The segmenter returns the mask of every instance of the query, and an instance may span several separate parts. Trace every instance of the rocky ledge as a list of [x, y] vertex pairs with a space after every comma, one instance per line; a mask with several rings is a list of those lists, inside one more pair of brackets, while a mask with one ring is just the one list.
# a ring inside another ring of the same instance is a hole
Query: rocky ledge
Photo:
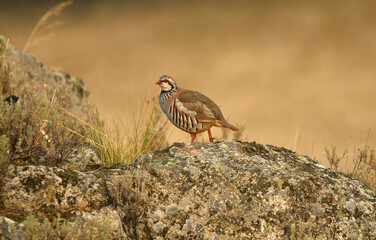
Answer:
[[[328, 239], [376, 239], [376, 194], [358, 181], [331, 170], [305, 156], [299, 155], [287, 149], [247, 142], [217, 142], [215, 143], [176, 143], [169, 148], [140, 156], [133, 164], [117, 169], [104, 169], [90, 173], [79, 172], [44, 166], [9, 166], [5, 190], [1, 194], [1, 200], [9, 211], [24, 212], [41, 215], [56, 212], [72, 220], [79, 217], [85, 222], [85, 216], [101, 215], [117, 226], [118, 238], [135, 239], [298, 239], [305, 237]], [[12, 222], [9, 218], [1, 218], [0, 229], [4, 236], [10, 236], [9, 229], [6, 224]]]
[[289, 239], [300, 236], [325, 239], [376, 239], [376, 194], [358, 181], [331, 170], [305, 156], [299, 155], [287, 149], [253, 143], [239, 142], [218, 142], [216, 143], [177, 143], [167, 149], [140, 156], [137, 160], [127, 171], [134, 174], [136, 181], [132, 188], [133, 196], [138, 196], [136, 203], [129, 197], [126, 202], [129, 206], [137, 205], [136, 212], [131, 213], [137, 219], [128, 219], [125, 223], [128, 235], [136, 239]]

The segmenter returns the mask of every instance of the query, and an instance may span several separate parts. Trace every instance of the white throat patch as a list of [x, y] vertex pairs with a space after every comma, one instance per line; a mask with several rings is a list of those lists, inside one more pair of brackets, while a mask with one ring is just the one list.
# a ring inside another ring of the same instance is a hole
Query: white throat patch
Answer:
[[168, 91], [172, 89], [171, 84], [170, 86], [169, 82], [162, 82], [160, 85], [161, 89], [164, 91]]

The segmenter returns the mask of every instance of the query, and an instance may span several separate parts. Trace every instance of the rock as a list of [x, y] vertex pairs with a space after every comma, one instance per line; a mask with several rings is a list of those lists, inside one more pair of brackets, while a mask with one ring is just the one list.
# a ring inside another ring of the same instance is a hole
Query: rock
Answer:
[[93, 168], [95, 169], [100, 167], [102, 163], [98, 156], [96, 154], [94, 150], [88, 147], [83, 147], [76, 150], [78, 151], [73, 152], [66, 163], [62, 163], [62, 164], [61, 168], [68, 169], [77, 169], [83, 171], [89, 168]]
[[72, 221], [76, 221], [76, 223], [79, 218], [81, 223], [81, 225], [89, 224], [94, 221], [107, 221], [109, 224], [111, 229], [113, 229], [112, 234], [112, 239], [127, 239], [127, 237], [123, 230], [122, 226], [122, 222], [118, 214], [116, 209], [112, 206], [102, 207], [101, 209], [89, 212], [81, 211], [73, 211], [74, 216], [71, 217]]
[[22, 228], [22, 224], [20, 224], [8, 218], [1, 216], [0, 215], [0, 239], [2, 239], [1, 237], [4, 237], [4, 239], [9, 239], [18, 240], [22, 239], [20, 235], [18, 234], [21, 228]]
[[166, 207], [166, 214], [171, 216], [175, 216], [177, 213], [177, 211], [178, 209], [176, 204], [172, 204]]
[[6, 179], [1, 196], [1, 201], [7, 210], [25, 212], [32, 214], [50, 215], [55, 213], [68, 214], [73, 210], [92, 211], [100, 208], [109, 204], [109, 199], [104, 184], [92, 174], [87, 174], [70, 170], [65, 170], [54, 167], [28, 165], [26, 166], [18, 166], [10, 165], [8, 168]]
[[287, 149], [253, 143], [231, 142], [217, 142], [215, 143], [176, 143], [169, 148], [140, 156], [134, 163], [124, 168], [133, 179], [123, 191], [127, 191], [123, 206], [127, 206], [128, 216], [133, 214], [133, 218], [123, 218], [125, 229], [131, 239], [288, 239], [296, 237], [300, 234], [314, 238], [331, 239], [376, 239], [376, 194], [358, 181], [331, 170], [305, 156], [298, 155]]
[[153, 224], [153, 231], [157, 233], [161, 233], [163, 229], [167, 226], [162, 222], [157, 222], [159, 223]]
[[350, 200], [346, 201], [345, 206], [346, 210], [347, 210], [352, 213], [354, 213], [355, 212], [357, 208], [356, 203], [353, 199], [348, 199]]
[[156, 210], [154, 213], [154, 215], [156, 219], [156, 221], [160, 221], [161, 220], [165, 217], [165, 213], [164, 212], [160, 210]]

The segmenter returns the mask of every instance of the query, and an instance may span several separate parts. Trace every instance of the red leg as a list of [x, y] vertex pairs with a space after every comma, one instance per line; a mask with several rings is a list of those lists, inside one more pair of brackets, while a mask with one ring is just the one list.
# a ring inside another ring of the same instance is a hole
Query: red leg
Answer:
[[209, 139], [210, 142], [214, 142], [213, 141], [212, 135], [210, 129], [206, 130], [208, 131]]
[[191, 142], [194, 142], [196, 138], [196, 134], [192, 133], [191, 134]]

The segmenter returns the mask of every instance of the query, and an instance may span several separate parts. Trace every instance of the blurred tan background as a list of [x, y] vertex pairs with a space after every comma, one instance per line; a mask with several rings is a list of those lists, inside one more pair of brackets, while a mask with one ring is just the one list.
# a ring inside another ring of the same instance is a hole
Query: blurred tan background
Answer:
[[[376, 1], [368, 0], [314, 1], [145, 1], [76, 1], [62, 12], [58, 18], [64, 24], [51, 29], [54, 37], [27, 50], [46, 65], [82, 78], [105, 115], [118, 114], [129, 114], [133, 105], [148, 95], [159, 95], [160, 88], [154, 84], [160, 75], [168, 74], [174, 77], [180, 87], [200, 91], [215, 101], [221, 108], [228, 122], [246, 124], [245, 140], [287, 147], [315, 158], [325, 164], [324, 148], [334, 145], [341, 151], [347, 148], [351, 154], [357, 146], [365, 143], [370, 128], [371, 134], [368, 143], [374, 145], [372, 130], [376, 128]], [[43, 14], [61, 1], [2, 1], [0, 11], [0, 33], [9, 38], [12, 45], [22, 49], [33, 28]], [[189, 135], [174, 128], [170, 141], [189, 141]], [[218, 129], [212, 133], [220, 137], [222, 131]]]

